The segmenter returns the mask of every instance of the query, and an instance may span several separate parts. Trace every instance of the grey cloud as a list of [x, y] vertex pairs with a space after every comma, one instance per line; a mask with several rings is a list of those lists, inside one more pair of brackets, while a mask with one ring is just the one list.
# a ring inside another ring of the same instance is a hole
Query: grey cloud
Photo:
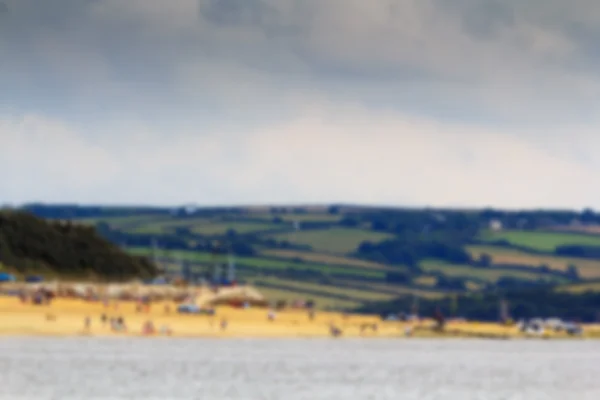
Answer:
[[[438, 102], [440, 108], [458, 108], [458, 115], [478, 108], [480, 113], [545, 119], [544, 110], [553, 107], [573, 115], [597, 101], [599, 81], [588, 43], [592, 44], [594, 22], [600, 21], [597, 3], [587, 0], [560, 1], [556, 0], [453, 0], [391, 0], [371, 1], [343, 0], [174, 0], [167, 4], [158, 0], [58, 0], [47, 2], [30, 0], [5, 0], [11, 12], [0, 27], [0, 85], [12, 88], [12, 98], [21, 98], [24, 106], [31, 99], [54, 99], [55, 104], [123, 109], [168, 111], [174, 108], [216, 105], [226, 109], [225, 100], [248, 78], [263, 98], [242, 94], [251, 103], [277, 103], [284, 94], [309, 89], [328, 97], [349, 96], [351, 100], [387, 103], [388, 108], [415, 101], [423, 110]], [[580, 26], [578, 36], [573, 33], [572, 26]], [[222, 100], [212, 101], [206, 93]]]
[[209, 21], [218, 24], [228, 26], [261, 26], [269, 25], [273, 19], [277, 17], [277, 13], [275, 8], [260, 0], [208, 0], [201, 5], [200, 10], [201, 15]]

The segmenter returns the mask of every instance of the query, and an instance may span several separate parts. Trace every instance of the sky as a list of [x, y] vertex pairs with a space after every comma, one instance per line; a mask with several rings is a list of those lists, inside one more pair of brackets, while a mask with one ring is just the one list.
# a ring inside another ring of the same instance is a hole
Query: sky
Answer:
[[0, 203], [14, 205], [31, 202], [101, 204], [183, 205], [318, 204], [338, 203], [397, 206], [600, 209], [600, 152], [600, 5], [597, 0], [228, 0], [0, 0]]

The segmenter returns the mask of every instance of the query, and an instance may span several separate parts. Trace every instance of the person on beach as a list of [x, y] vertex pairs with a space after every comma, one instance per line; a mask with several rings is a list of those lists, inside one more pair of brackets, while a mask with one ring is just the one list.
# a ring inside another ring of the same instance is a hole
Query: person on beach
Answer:
[[118, 317], [115, 322], [115, 330], [121, 332], [126, 332], [127, 330], [127, 329], [124, 318], [122, 317]]
[[160, 333], [163, 335], [170, 336], [172, 335], [172, 331], [168, 325], [162, 325], [160, 329]]
[[151, 320], [147, 320], [143, 327], [143, 334], [146, 335], [151, 335], [155, 333], [155, 330], [153, 322]]
[[84, 321], [84, 327], [86, 331], [89, 331], [91, 327], [91, 318], [88, 316], [87, 316]]
[[363, 324], [360, 324], [360, 334], [361, 336], [364, 335], [365, 332], [368, 326], [369, 325], [365, 323], [361, 323]]
[[276, 315], [274, 311], [273, 310], [269, 310], [269, 312], [267, 316], [268, 320], [272, 322], [275, 321]]
[[338, 337], [342, 335], [342, 330], [336, 326], [332, 323], [330, 325], [330, 332], [331, 336], [336, 337]]
[[107, 316], [106, 314], [102, 314], [100, 318], [101, 322], [103, 326], [106, 325], [107, 320]]
[[220, 323], [221, 330], [224, 331], [225, 331], [228, 325], [228, 323], [227, 319], [223, 318]]

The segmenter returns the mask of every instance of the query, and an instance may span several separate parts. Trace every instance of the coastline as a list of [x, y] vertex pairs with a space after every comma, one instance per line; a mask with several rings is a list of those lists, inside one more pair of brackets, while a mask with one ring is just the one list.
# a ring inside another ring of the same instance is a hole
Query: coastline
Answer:
[[[426, 320], [418, 324], [410, 322], [384, 321], [373, 315], [346, 315], [330, 312], [317, 312], [312, 320], [306, 310], [287, 310], [276, 313], [274, 320], [269, 320], [267, 308], [238, 309], [225, 306], [216, 308], [215, 316], [177, 314], [175, 303], [154, 303], [149, 310], [139, 312], [133, 302], [112, 303], [106, 306], [102, 303], [71, 299], [56, 299], [49, 305], [22, 304], [17, 297], [0, 297], [0, 340], [4, 337], [52, 337], [139, 338], [152, 337], [198, 339], [319, 339], [332, 337], [330, 326], [334, 326], [342, 330], [337, 340], [352, 339], [473, 339], [506, 340], [522, 339], [545, 340], [551, 339], [572, 340], [600, 339], [600, 325], [585, 325], [583, 336], [572, 337], [565, 334], [552, 332], [542, 336], [530, 336], [520, 333], [517, 328], [491, 323], [463, 322], [457, 323], [449, 322], [444, 332], [436, 332], [431, 329], [433, 322]], [[127, 331], [114, 331], [108, 322], [102, 322], [103, 315], [109, 318], [123, 318]], [[145, 335], [143, 326], [150, 321], [155, 326], [154, 332]]]

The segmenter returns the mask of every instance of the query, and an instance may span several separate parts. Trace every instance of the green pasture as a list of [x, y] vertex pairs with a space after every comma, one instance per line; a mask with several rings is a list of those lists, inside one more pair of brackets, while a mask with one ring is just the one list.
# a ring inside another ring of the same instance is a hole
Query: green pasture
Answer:
[[287, 240], [291, 243], [303, 245], [309, 245], [315, 252], [319, 252], [343, 254], [354, 252], [363, 241], [380, 242], [393, 236], [388, 234], [357, 229], [341, 228], [333, 228], [329, 229], [309, 230], [277, 234], [270, 236], [276, 240], [281, 241]]
[[[290, 268], [301, 270], [310, 270], [319, 271], [323, 273], [333, 273], [346, 274], [361, 277], [371, 277], [384, 280], [385, 272], [366, 268], [330, 266], [319, 264], [305, 263], [299, 264], [282, 260], [278, 260], [255, 257], [235, 257], [236, 264], [265, 269], [280, 270]], [[203, 252], [181, 251], [171, 251], [164, 253], [162, 257], [171, 259], [176, 259], [200, 263], [216, 263], [214, 262], [227, 263], [226, 257], [215, 258], [214, 254]], [[126, 249], [132, 254], [151, 256], [153, 251], [149, 248], [143, 248], [138, 247]]]
[[600, 260], [583, 259], [579, 258], [532, 254], [517, 250], [502, 247], [488, 246], [467, 246], [466, 249], [474, 259], [478, 259], [482, 254], [487, 254], [491, 256], [493, 264], [506, 264], [529, 265], [533, 267], [538, 267], [546, 264], [549, 268], [560, 271], [566, 271], [570, 265], [575, 265], [582, 279], [591, 279], [600, 278]]
[[480, 239], [489, 242], [501, 240], [505, 240], [514, 245], [526, 247], [540, 251], [550, 252], [554, 251], [557, 246], [566, 245], [600, 246], [600, 235], [598, 236], [575, 233], [538, 231], [518, 231], [502, 231], [496, 232], [490, 231], [486, 231], [481, 234]]
[[554, 279], [540, 273], [521, 271], [504, 270], [483, 268], [477, 268], [467, 265], [459, 265], [446, 263], [435, 260], [427, 260], [421, 263], [421, 266], [425, 272], [441, 272], [450, 277], [472, 278], [491, 282], [495, 282], [502, 277], [510, 277], [527, 280], [550, 279], [554, 280]]

